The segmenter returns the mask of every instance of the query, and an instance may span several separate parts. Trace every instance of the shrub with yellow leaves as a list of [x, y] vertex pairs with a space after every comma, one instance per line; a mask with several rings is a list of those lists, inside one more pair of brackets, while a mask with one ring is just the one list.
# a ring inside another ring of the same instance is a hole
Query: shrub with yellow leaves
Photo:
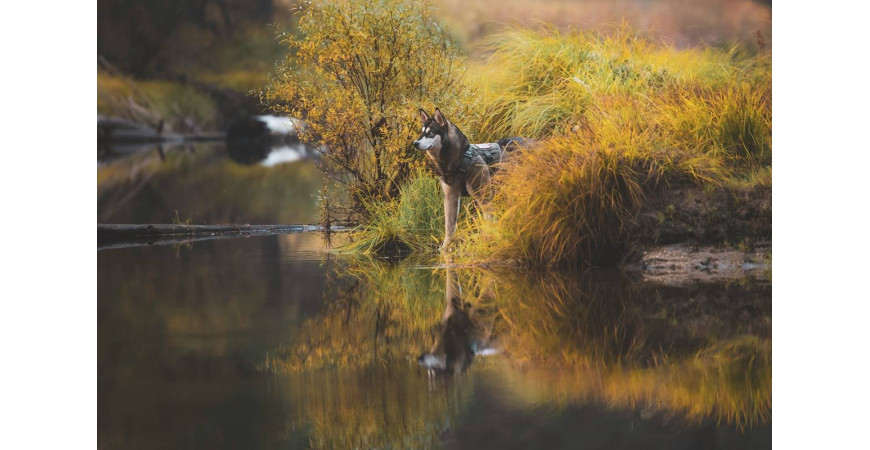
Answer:
[[291, 49], [287, 58], [278, 64], [261, 98], [278, 111], [303, 120], [306, 125], [300, 136], [303, 141], [319, 149], [322, 154], [322, 169], [333, 184], [325, 192], [321, 202], [326, 224], [334, 220], [353, 223], [365, 222], [369, 215], [363, 204], [376, 200], [389, 200], [398, 196], [400, 188], [416, 170], [425, 165], [423, 155], [411, 145], [419, 130], [418, 108], [438, 105], [456, 117], [466, 116], [473, 95], [464, 82], [464, 62], [460, 50], [431, 15], [432, 7], [428, 1], [386, 0], [322, 0], [306, 3], [300, 10], [298, 34], [283, 36], [281, 41]]

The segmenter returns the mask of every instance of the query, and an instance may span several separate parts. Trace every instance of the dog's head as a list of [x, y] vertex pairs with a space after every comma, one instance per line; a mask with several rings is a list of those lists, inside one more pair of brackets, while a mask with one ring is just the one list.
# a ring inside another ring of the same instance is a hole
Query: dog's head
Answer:
[[419, 138], [412, 143], [418, 150], [427, 151], [434, 154], [438, 154], [447, 138], [449, 127], [449, 123], [437, 107], [434, 114], [431, 118], [428, 113], [421, 108], [419, 112], [422, 124], [421, 134]]

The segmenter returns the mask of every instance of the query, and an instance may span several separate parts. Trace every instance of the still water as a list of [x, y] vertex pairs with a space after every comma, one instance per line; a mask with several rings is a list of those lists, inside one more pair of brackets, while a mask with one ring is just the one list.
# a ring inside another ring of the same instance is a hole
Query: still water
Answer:
[[[769, 279], [745, 279], [720, 283], [665, 285], [644, 281], [640, 275], [606, 271], [534, 274], [497, 270], [446, 268], [437, 260], [376, 261], [324, 252], [319, 234], [302, 233], [171, 245], [102, 250], [98, 252], [98, 435], [99, 448], [616, 448], [769, 448], [771, 444], [771, 290]], [[432, 375], [419, 363], [427, 353], [439, 366]]]
[[121, 151], [111, 147], [98, 154], [97, 185], [97, 223], [125, 224], [161, 223], [220, 224], [309, 224], [317, 221], [316, 197], [322, 184], [322, 176], [310, 156], [312, 151], [299, 144], [281, 143], [272, 147], [229, 147], [222, 142], [168, 146], [140, 145], [129, 151]]

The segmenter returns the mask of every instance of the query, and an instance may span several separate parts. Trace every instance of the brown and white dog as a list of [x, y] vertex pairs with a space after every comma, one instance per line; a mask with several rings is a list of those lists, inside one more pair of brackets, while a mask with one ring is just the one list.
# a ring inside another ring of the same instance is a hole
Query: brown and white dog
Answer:
[[496, 143], [472, 145], [466, 136], [436, 108], [433, 117], [421, 108], [419, 112], [422, 123], [421, 136], [412, 143], [418, 150], [425, 151], [434, 163], [440, 175], [441, 184], [444, 195], [445, 225], [445, 238], [439, 250], [446, 251], [453, 239], [461, 196], [471, 196], [481, 207], [485, 206], [487, 198], [485, 188], [490, 182], [497, 163], [501, 162], [508, 153], [526, 142], [521, 138], [513, 138], [501, 139]]

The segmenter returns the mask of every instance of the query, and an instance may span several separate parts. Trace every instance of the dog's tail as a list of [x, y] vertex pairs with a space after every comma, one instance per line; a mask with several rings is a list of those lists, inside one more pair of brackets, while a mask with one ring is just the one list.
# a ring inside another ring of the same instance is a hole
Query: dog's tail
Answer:
[[497, 141], [498, 145], [506, 152], [510, 152], [519, 148], [528, 146], [533, 142], [529, 140], [521, 137], [513, 137], [501, 139]]

